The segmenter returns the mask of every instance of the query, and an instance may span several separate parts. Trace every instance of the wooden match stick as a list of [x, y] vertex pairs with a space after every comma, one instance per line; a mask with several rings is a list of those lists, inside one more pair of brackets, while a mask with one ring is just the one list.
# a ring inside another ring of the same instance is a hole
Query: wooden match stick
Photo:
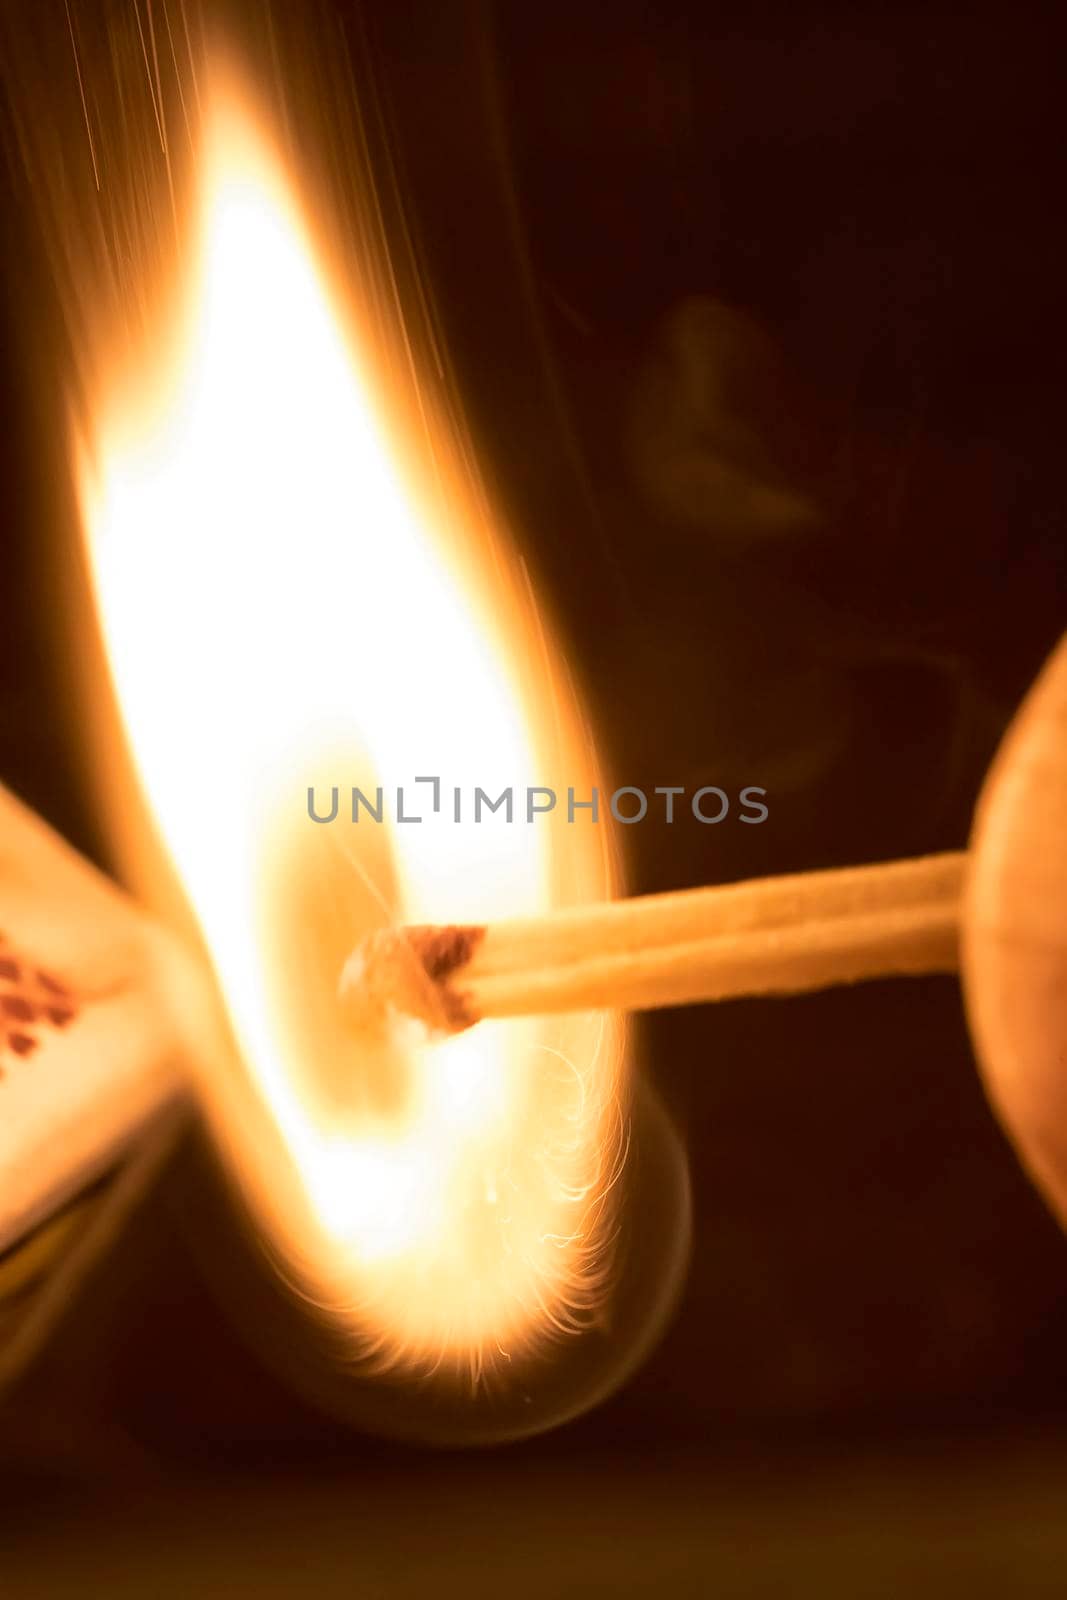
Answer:
[[354, 1026], [375, 1031], [390, 1013], [418, 1018], [436, 1031], [455, 1032], [489, 1018], [595, 1009], [643, 1010], [746, 996], [792, 994], [874, 978], [957, 971], [960, 904], [966, 856], [960, 852], [855, 868], [835, 869], [638, 898], [484, 926], [412, 927], [380, 931], [362, 944], [346, 965], [341, 980], [341, 999]]

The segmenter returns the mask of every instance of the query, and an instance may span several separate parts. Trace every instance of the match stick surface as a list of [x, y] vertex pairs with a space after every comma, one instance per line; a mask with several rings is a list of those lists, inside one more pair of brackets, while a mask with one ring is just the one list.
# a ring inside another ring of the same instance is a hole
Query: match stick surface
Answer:
[[630, 899], [480, 927], [410, 928], [376, 934], [346, 967], [341, 992], [351, 1015], [362, 1023], [385, 1010], [416, 1016], [436, 1030], [454, 1031], [488, 1018], [592, 1009], [645, 1009], [755, 995], [791, 994], [879, 977], [955, 971], [958, 963], [959, 904], [966, 856], [954, 853], [868, 866], [816, 872]]

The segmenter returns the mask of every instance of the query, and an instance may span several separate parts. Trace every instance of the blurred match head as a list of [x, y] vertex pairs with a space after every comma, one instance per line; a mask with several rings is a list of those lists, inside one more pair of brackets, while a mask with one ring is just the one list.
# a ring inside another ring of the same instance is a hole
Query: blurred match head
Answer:
[[406, 1024], [417, 1026], [431, 1036], [461, 1032], [479, 1020], [463, 990], [462, 973], [486, 931], [481, 926], [411, 926], [380, 929], [365, 938], [346, 961], [339, 980], [339, 996], [346, 1019], [353, 1030], [375, 1039], [394, 1034]]

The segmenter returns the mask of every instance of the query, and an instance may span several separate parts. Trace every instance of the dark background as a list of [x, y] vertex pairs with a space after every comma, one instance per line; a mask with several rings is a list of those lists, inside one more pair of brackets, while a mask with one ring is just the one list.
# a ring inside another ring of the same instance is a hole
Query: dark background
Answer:
[[[1063, 349], [1062, 66], [1055, 8], [813, 5], [439, 5], [397, 1], [334, 9], [370, 61], [410, 220], [490, 481], [562, 627], [619, 783], [767, 787], [771, 817], [762, 829], [644, 826], [627, 836], [636, 890], [963, 846], [979, 785], [1006, 720], [1064, 625]], [[685, 1133], [696, 1210], [693, 1262], [680, 1307], [659, 1348], [623, 1392], [567, 1428], [493, 1457], [497, 1488], [569, 1473], [602, 1494], [613, 1473], [659, 1469], [679, 1481], [749, 1481], [755, 1460], [793, 1489], [825, 1458], [883, 1464], [892, 1484], [915, 1485], [915, 1457], [934, 1451], [934, 1488], [1040, 1432], [1054, 1460], [1067, 1419], [1067, 1246], [1022, 1175], [982, 1096], [955, 983], [941, 979], [663, 1015], [642, 1026], [645, 1060]], [[283, 1473], [307, 1483], [435, 1482], [459, 1461], [362, 1438], [318, 1415], [258, 1367], [208, 1293], [181, 1229], [191, 1157], [179, 1162], [52, 1352], [52, 1420], [9, 1492], [38, 1506], [43, 1484], [167, 1483], [176, 1503], [219, 1472], [249, 1493]], [[25, 191], [10, 173], [3, 540], [0, 573], [0, 774], [89, 851], [97, 848], [69, 741], [39, 520], [68, 503], [56, 436], [26, 379], [25, 285], [39, 267]], [[685, 1544], [662, 1507], [648, 1536]]]

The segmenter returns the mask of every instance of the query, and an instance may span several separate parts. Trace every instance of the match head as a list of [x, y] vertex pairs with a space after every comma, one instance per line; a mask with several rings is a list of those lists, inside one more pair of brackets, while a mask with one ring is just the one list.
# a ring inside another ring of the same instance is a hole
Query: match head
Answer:
[[463, 988], [462, 973], [487, 930], [481, 926], [411, 926], [380, 929], [363, 940], [344, 964], [339, 983], [339, 997], [347, 1021], [354, 1030], [374, 1039], [393, 1032], [405, 1018], [421, 1024], [431, 1036], [459, 1033], [480, 1020]]

